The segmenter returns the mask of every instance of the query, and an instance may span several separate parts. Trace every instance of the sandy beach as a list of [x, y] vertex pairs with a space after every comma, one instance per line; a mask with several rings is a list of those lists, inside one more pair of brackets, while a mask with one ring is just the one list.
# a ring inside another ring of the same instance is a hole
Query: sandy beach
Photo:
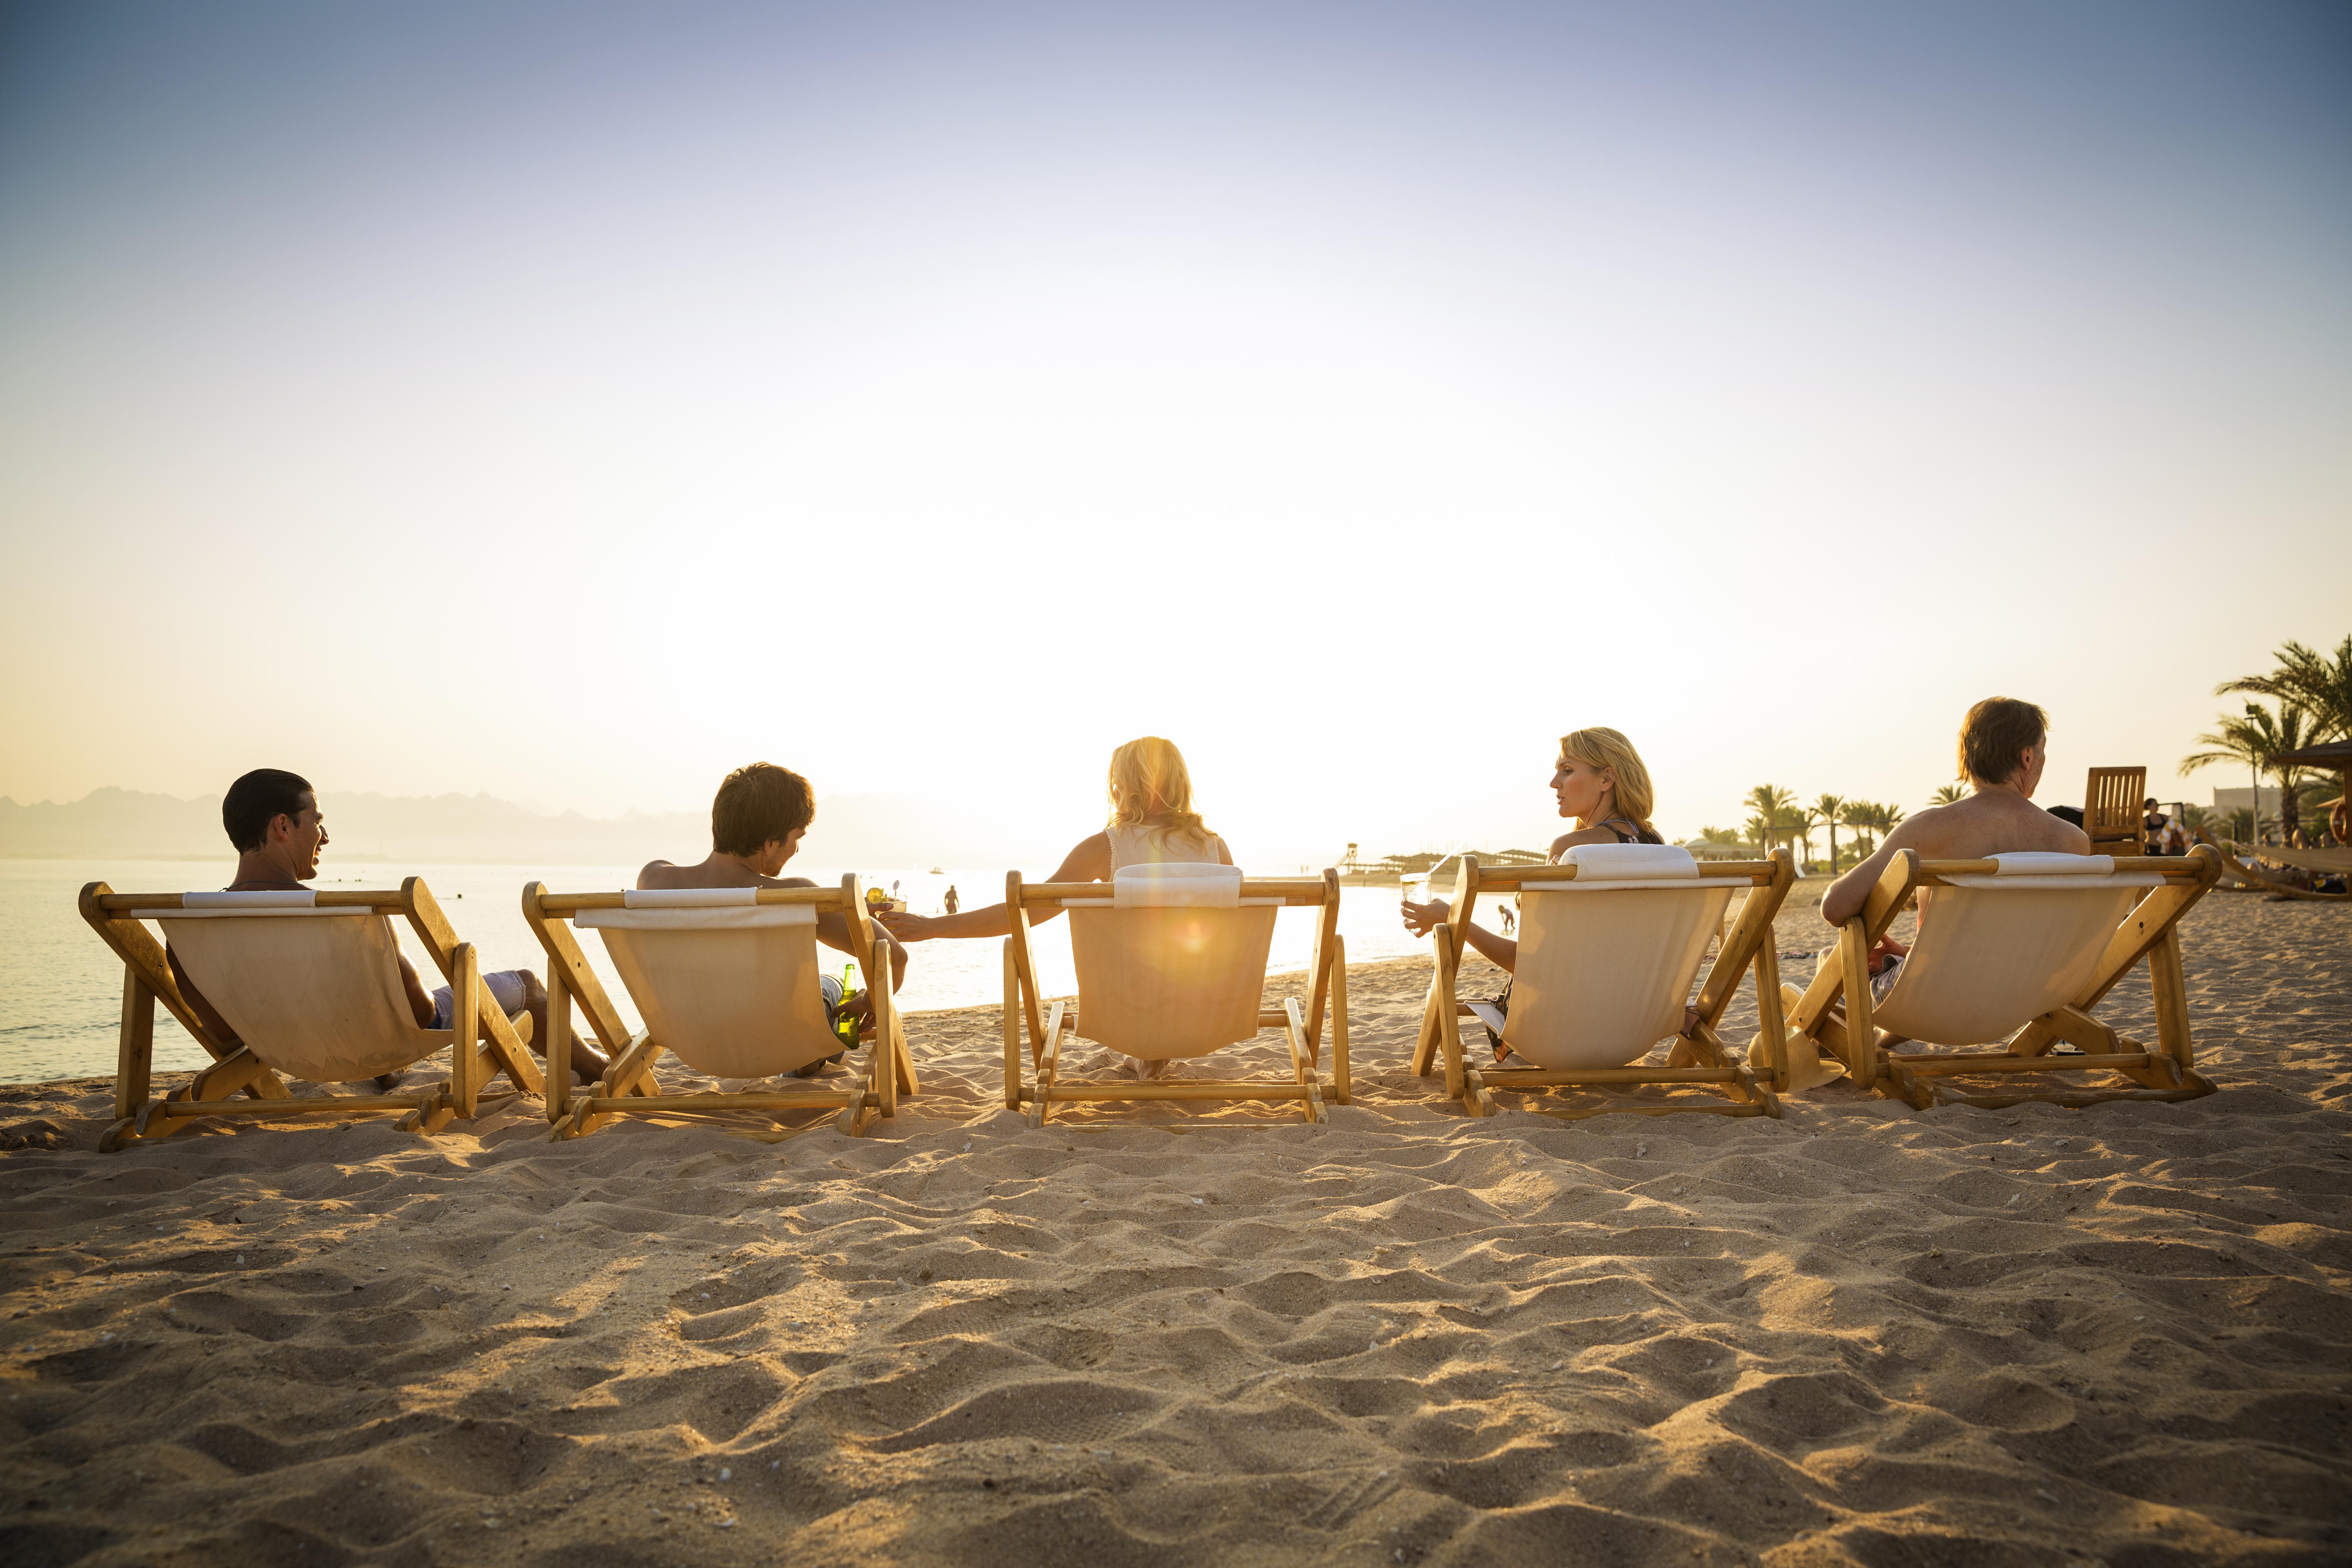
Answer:
[[[89, 1079], [0, 1090], [0, 1214], [5, 1215], [0, 1561], [12, 1564], [812, 1562], [1939, 1563], [2341, 1563], [2352, 1557], [2352, 910], [2214, 893], [2183, 928], [2201, 1065], [2223, 1092], [2189, 1104], [1916, 1111], [1838, 1085], [1789, 1099], [1785, 1119], [1465, 1117], [1405, 1068], [1428, 963], [1400, 960], [1351, 970], [1357, 1097], [1319, 1129], [1271, 1109], [1073, 1110], [1036, 1133], [1002, 1108], [994, 1007], [911, 1019], [925, 1093], [866, 1140], [818, 1129], [771, 1144], [704, 1125], [623, 1124], [559, 1147], [528, 1100], [427, 1141], [373, 1123], [211, 1127], [106, 1157], [109, 1085]], [[1806, 882], [1780, 918], [1784, 952], [1827, 942]], [[2104, 1010], [2129, 1033], [2153, 1028], [2144, 975]], [[1272, 1034], [1240, 1052], [1270, 1069], [1282, 1047]]]

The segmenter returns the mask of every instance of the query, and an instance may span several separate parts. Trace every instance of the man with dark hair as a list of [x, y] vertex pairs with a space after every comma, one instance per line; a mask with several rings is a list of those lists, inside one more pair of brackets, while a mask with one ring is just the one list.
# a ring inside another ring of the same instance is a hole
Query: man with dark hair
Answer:
[[[298, 774], [276, 769], [258, 769], [239, 777], [223, 798], [223, 826], [240, 857], [230, 891], [295, 890], [318, 875], [320, 852], [330, 841], [312, 785]], [[483, 974], [498, 1004], [509, 1015], [528, 1011], [534, 1020], [532, 1048], [544, 1056], [547, 993], [532, 971], [520, 970]], [[455, 1006], [449, 986], [428, 993], [404, 953], [398, 960], [403, 989], [419, 1028], [451, 1028]], [[226, 1043], [237, 1042], [235, 1031], [194, 985], [166, 946], [175, 982], [207, 1028]], [[583, 1082], [593, 1082], [604, 1069], [602, 1055], [574, 1037], [574, 1070]], [[373, 1080], [385, 1093], [396, 1087], [404, 1075], [394, 1073]]]
[[[1833, 883], [1823, 896], [1820, 913], [1834, 928], [1859, 913], [1893, 855], [1908, 848], [1924, 859], [1977, 859], [2001, 853], [2037, 851], [2087, 855], [2092, 847], [2082, 827], [2032, 805], [2031, 798], [2046, 763], [2046, 714], [2034, 703], [1998, 696], [1979, 701], [1969, 710], [1958, 737], [1958, 763], [1972, 793], [1954, 804], [1928, 808], [1906, 818], [1886, 836], [1875, 852]], [[1890, 990], [1904, 951], [1901, 945], [1884, 939], [1871, 955], [1873, 994], [1882, 997]], [[1836, 951], [1833, 943], [1822, 959], [1831, 962]]]
[[[814, 887], [807, 878], [781, 878], [782, 869], [796, 852], [814, 814], [814, 794], [803, 775], [772, 763], [755, 762], [727, 775], [715, 796], [711, 813], [713, 850], [704, 860], [687, 867], [658, 859], [642, 868], [637, 883], [639, 889], [701, 888]], [[826, 973], [819, 982], [830, 1017], [856, 1016], [870, 1027], [871, 1002], [864, 990], [845, 996], [839, 977]], [[816, 940], [837, 950], [855, 953], [846, 919], [836, 911], [818, 916]], [[876, 940], [889, 955], [894, 990], [903, 982], [907, 964], [906, 950], [877, 924]], [[845, 1052], [800, 1068], [798, 1076], [812, 1077]]]

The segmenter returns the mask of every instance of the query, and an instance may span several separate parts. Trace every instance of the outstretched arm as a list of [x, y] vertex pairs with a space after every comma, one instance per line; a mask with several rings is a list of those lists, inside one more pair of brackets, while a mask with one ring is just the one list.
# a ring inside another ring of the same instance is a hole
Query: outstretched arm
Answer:
[[1871, 891], [1895, 854], [1905, 848], [1916, 848], [1923, 836], [1932, 830], [1942, 808], [1930, 808], [1898, 824], [1881, 843], [1875, 852], [1838, 879], [1823, 895], [1820, 911], [1822, 921], [1837, 929], [1862, 911]]
[[[1515, 971], [1517, 942], [1472, 922], [1465, 932], [1466, 941], [1472, 948], [1507, 972]], [[1451, 906], [1445, 900], [1419, 904], [1405, 900], [1401, 906], [1405, 928], [1416, 937], [1425, 935], [1447, 919]]]
[[[883, 911], [875, 918], [902, 942], [1000, 937], [1010, 934], [1013, 921], [1006, 904], [999, 903], [947, 916], [926, 917], [906, 912]], [[1107, 834], [1098, 834], [1075, 847], [1049, 879], [1055, 882], [1108, 881], [1111, 874], [1109, 842]], [[1033, 926], [1056, 917], [1061, 911], [1055, 907], [1036, 910], [1031, 917]]]

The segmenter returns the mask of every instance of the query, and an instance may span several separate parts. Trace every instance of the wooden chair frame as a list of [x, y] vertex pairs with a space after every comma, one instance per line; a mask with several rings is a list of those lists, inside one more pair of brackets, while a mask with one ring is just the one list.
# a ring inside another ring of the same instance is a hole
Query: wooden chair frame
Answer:
[[[898, 1095], [919, 1092], [919, 1082], [894, 995], [887, 953], [877, 962], [876, 928], [852, 873], [836, 888], [761, 888], [753, 900], [758, 906], [803, 905], [845, 915], [874, 1008], [875, 1037], [864, 1067], [831, 1085], [818, 1079], [770, 1091], [659, 1093], [651, 1070], [665, 1047], [646, 1030], [632, 1036], [590, 964], [565, 918], [583, 910], [625, 907], [623, 891], [555, 894], [535, 880], [522, 889], [522, 912], [550, 959], [548, 1113], [551, 1142], [579, 1137], [623, 1115], [695, 1120], [718, 1112], [751, 1111], [774, 1115], [804, 1110], [839, 1108], [841, 1131], [861, 1136], [874, 1117], [895, 1117]], [[609, 1067], [593, 1091], [575, 1093], [570, 1086], [571, 1018], [575, 1005], [608, 1056]]]
[[[299, 1117], [398, 1115], [403, 1131], [436, 1132], [456, 1117], [474, 1118], [483, 1106], [488, 1081], [503, 1071], [518, 1094], [541, 1092], [543, 1081], [528, 1050], [530, 1019], [510, 1023], [481, 979], [477, 949], [459, 941], [422, 878], [410, 877], [395, 890], [320, 890], [314, 898], [320, 907], [365, 908], [376, 914], [404, 916], [453, 992], [452, 1062], [449, 1083], [435, 1092], [404, 1095], [292, 1097], [280, 1075], [246, 1048], [214, 1037], [178, 988], [163, 945], [130, 911], [182, 907], [182, 894], [121, 894], [101, 880], [86, 885], [78, 900], [84, 919], [124, 963], [125, 973], [116, 1072], [115, 1124], [100, 1141], [102, 1151], [166, 1138], [201, 1117]], [[189, 1084], [161, 1099], [151, 1099], [154, 1006], [159, 1000], [215, 1060]], [[456, 1048], [455, 1041], [478, 1040], [478, 1051]]]
[[[2158, 873], [2165, 879], [2124, 916], [2089, 980], [2072, 1002], [2030, 1021], [1998, 1051], [1900, 1050], [1907, 1041], [1875, 1027], [1867, 972], [1868, 953], [1919, 889], [1948, 885], [1949, 877], [1991, 875], [1998, 868], [1992, 859], [1923, 861], [1910, 849], [1897, 852], [1857, 914], [1840, 930], [1837, 962], [1824, 964], [1788, 1011], [1791, 1037], [1810, 1037], [1843, 1062], [1853, 1081], [1924, 1110], [1941, 1103], [2000, 1108], [2030, 1100], [2074, 1107], [2116, 1100], [2185, 1100], [2214, 1092], [2215, 1085], [2196, 1072], [2178, 923], [2215, 882], [2222, 870], [2220, 852], [2201, 844], [2187, 857], [2116, 858], [2117, 873]], [[2158, 1044], [2152, 1049], [2093, 1016], [2091, 1010], [2144, 957], [2150, 966]], [[1943, 1085], [1949, 1075], [2084, 1072], [2115, 1072], [2137, 1087], [1955, 1093]], [[2063, 1040], [2083, 1054], [2049, 1054]]]
[[2094, 768], [2088, 769], [2084, 810], [2084, 829], [2092, 841], [2091, 853], [2139, 858], [2147, 855], [2145, 818], [2146, 771], [2144, 767]]
[[[1344, 939], [1338, 932], [1340, 896], [1337, 870], [1328, 868], [1319, 879], [1244, 879], [1239, 897], [1255, 900], [1280, 898], [1286, 907], [1319, 908], [1309, 969], [1309, 994], [1304, 1008], [1296, 997], [1257, 1013], [1258, 1027], [1284, 1029], [1293, 1066], [1289, 1079], [1066, 1080], [1059, 1078], [1060, 1047], [1080, 1027], [1078, 1003], [1042, 1001], [1030, 936], [1029, 909], [1069, 900], [1097, 900], [1109, 896], [1108, 883], [1024, 883], [1017, 871], [1007, 875], [1005, 902], [1013, 923], [1003, 949], [1004, 1005], [1003, 1013], [1005, 1108], [1018, 1111], [1025, 1103], [1030, 1126], [1042, 1127], [1055, 1104], [1115, 1101], [1297, 1101], [1310, 1124], [1324, 1121], [1325, 1083], [1317, 1077], [1322, 1023], [1328, 1009], [1332, 1026], [1331, 1098], [1343, 1105], [1350, 1101]], [[1025, 1022], [1034, 1083], [1024, 1081], [1022, 1044]]]
[[[1436, 966], [1412, 1058], [1414, 1075], [1426, 1077], [1442, 1053], [1446, 1098], [1458, 1099], [1472, 1115], [1492, 1115], [1497, 1108], [1494, 1092], [1649, 1085], [1718, 1089], [1728, 1098], [1694, 1097], [1656, 1100], [1609, 1095], [1601, 1105], [1538, 1112], [1570, 1121], [1613, 1113], [1659, 1115], [1690, 1112], [1738, 1116], [1780, 1115], [1776, 1091], [1788, 1087], [1774, 932], [1775, 917], [1795, 879], [1791, 853], [1783, 847], [1762, 861], [1698, 861], [1697, 888], [1735, 882], [1753, 889], [1721, 942], [1695, 1006], [1699, 1019], [1680, 1036], [1667, 1065], [1567, 1069], [1475, 1068], [1465, 1058], [1459, 1020], [1480, 1016], [1456, 996], [1458, 976], [1476, 900], [1481, 893], [1506, 893], [1545, 883], [1576, 880], [1573, 864], [1483, 868], [1474, 855], [1463, 857], [1446, 921], [1432, 931]], [[1754, 967], [1765, 1040], [1772, 1044], [1769, 1073], [1761, 1077], [1716, 1033], [1745, 972]]]

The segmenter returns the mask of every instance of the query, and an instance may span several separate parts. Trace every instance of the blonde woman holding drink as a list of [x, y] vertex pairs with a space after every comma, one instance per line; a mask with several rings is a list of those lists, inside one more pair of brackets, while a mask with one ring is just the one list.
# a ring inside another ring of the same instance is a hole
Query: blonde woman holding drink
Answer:
[[[1559, 816], [1574, 819], [1577, 827], [1553, 840], [1548, 858], [1557, 864], [1570, 848], [1591, 844], [1664, 843], [1649, 820], [1654, 798], [1649, 772], [1628, 739], [1613, 728], [1587, 728], [1561, 736], [1551, 784]], [[1409, 882], [1401, 910], [1404, 926], [1414, 937], [1423, 936], [1448, 917], [1450, 907], [1446, 900], [1415, 901], [1410, 894], [1423, 889]], [[1466, 931], [1467, 944], [1507, 973], [1515, 969], [1517, 942], [1473, 922]], [[1496, 1004], [1507, 1005], [1508, 987]], [[1498, 1042], [1496, 1047], [1498, 1060], [1504, 1052]]]
[[[1189, 771], [1179, 749], [1166, 739], [1147, 735], [1116, 748], [1107, 775], [1111, 818], [1105, 829], [1078, 842], [1048, 879], [1055, 882], [1108, 881], [1124, 866], [1160, 863], [1234, 864], [1223, 839], [1208, 829], [1194, 805]], [[1001, 903], [934, 918], [891, 911], [875, 917], [900, 942], [1003, 937], [1011, 931], [1008, 907]], [[1131, 1060], [1139, 1078], [1163, 1077], [1166, 1062]], [[1058, 907], [1033, 911], [1033, 925], [1059, 918]]]

